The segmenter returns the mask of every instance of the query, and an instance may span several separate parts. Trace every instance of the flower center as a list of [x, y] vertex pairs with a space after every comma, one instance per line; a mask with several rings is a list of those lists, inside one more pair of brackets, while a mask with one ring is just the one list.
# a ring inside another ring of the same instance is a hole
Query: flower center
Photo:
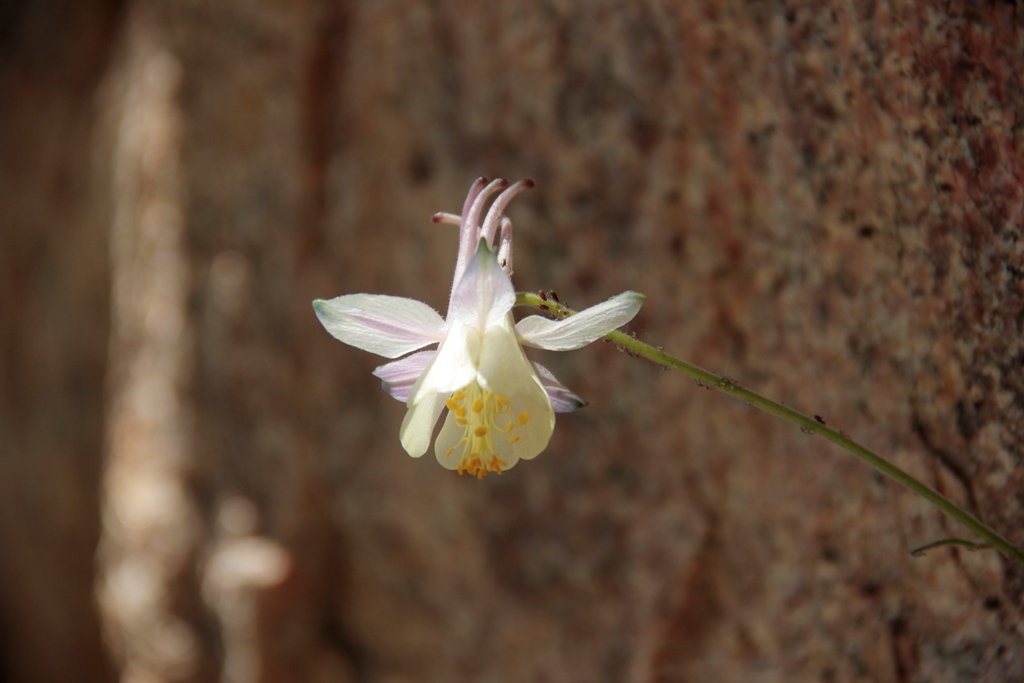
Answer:
[[475, 381], [447, 399], [446, 406], [454, 415], [456, 424], [463, 428], [463, 437], [447, 452], [446, 457], [450, 457], [457, 449], [461, 449], [461, 456], [457, 470], [459, 474], [468, 473], [481, 479], [489, 472], [501, 473], [508, 464], [496, 456], [495, 445], [497, 439], [503, 439], [506, 444], [513, 445], [520, 440], [517, 430], [528, 422], [530, 417], [526, 411], [513, 416], [511, 402], [507, 397], [483, 390]]

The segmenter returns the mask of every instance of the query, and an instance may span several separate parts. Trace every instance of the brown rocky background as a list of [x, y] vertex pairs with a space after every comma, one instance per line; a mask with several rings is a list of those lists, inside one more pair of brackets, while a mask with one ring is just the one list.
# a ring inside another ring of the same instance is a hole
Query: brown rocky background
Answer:
[[649, 296], [632, 328], [641, 338], [812, 414], [880, 451], [1024, 546], [1024, 9], [1007, 2], [605, 2], [472, 3], [451, 1], [44, 0], [0, 5], [0, 682], [329, 682], [1024, 681], [1024, 570], [994, 553], [943, 549], [912, 559], [909, 548], [964, 532], [932, 508], [817, 438], [603, 344], [542, 360], [592, 405], [561, 419], [545, 455], [480, 483], [404, 455], [396, 438], [403, 411], [369, 373], [380, 360], [335, 342], [315, 322], [310, 299], [362, 291], [412, 296], [444, 308], [455, 251], [454, 230], [428, 222], [435, 210], [457, 211], [474, 176], [533, 177], [538, 187], [512, 204], [519, 289], [553, 289], [581, 308], [628, 288]]

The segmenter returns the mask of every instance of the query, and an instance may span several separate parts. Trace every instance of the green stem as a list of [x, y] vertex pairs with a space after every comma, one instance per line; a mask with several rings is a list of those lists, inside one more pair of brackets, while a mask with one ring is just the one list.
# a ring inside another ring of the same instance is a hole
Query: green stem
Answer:
[[[844, 434], [828, 427], [824, 423], [762, 396], [740, 385], [732, 379], [709, 372], [679, 359], [622, 332], [614, 331], [604, 337], [630, 354], [642, 357], [668, 368], [678, 371], [705, 386], [726, 393], [798, 426], [805, 432], [823, 437], [854, 455], [939, 508], [1010, 559], [1024, 567], [1024, 553], [995, 531], [952, 501], [879, 455], [855, 442]], [[572, 316], [575, 311], [555, 301], [530, 293], [517, 293], [517, 305], [536, 307], [546, 311], [557, 319]]]

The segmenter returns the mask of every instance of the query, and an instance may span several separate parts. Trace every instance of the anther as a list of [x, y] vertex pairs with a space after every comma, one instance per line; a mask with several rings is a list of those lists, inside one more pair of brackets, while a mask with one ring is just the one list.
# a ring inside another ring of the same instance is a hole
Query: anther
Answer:
[[528, 422], [529, 418], [529, 414], [526, 412], [521, 412], [517, 418], [518, 423], [520, 426], [524, 425]]

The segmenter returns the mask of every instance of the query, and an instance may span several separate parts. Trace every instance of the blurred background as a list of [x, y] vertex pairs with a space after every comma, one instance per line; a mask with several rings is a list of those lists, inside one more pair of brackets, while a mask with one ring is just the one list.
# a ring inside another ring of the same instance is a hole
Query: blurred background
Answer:
[[1018, 545], [1024, 545], [1024, 240], [1024, 14], [1015, 2], [558, 0], [530, 3], [472, 3], [455, 0], [10, 0], [0, 3], [0, 683], [355, 682], [1024, 681], [1024, 571], [994, 553], [945, 548], [914, 559], [910, 548], [965, 532], [929, 506], [823, 441], [600, 342], [571, 354], [536, 356], [591, 405], [562, 417], [544, 455], [480, 482], [405, 455], [396, 436], [404, 412], [369, 373], [382, 360], [335, 342], [317, 323], [309, 302], [356, 291], [412, 296], [444, 310], [456, 253], [455, 229], [429, 223], [434, 211], [457, 212], [474, 177], [534, 178], [538, 186], [514, 202], [517, 288], [554, 290], [580, 308], [631, 288], [649, 297], [630, 329], [643, 339], [827, 421], [960, 502]]

